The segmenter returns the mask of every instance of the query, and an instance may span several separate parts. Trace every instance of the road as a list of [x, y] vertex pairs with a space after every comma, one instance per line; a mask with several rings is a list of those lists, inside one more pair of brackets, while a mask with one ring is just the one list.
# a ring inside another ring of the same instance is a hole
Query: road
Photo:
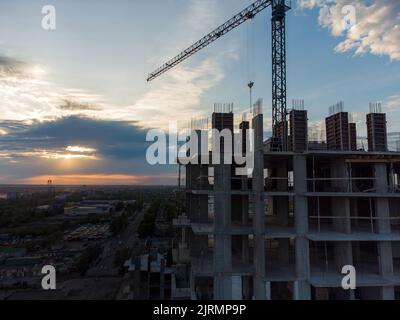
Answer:
[[97, 277], [118, 276], [118, 268], [115, 268], [114, 263], [115, 254], [119, 249], [125, 248], [132, 249], [139, 244], [139, 240], [137, 236], [137, 231], [140, 224], [143, 219], [145, 212], [145, 208], [144, 208], [131, 219], [129, 221], [128, 227], [120, 234], [107, 240], [103, 245], [103, 251], [100, 257], [97, 261], [96, 265], [89, 269], [86, 275], [88, 277]]

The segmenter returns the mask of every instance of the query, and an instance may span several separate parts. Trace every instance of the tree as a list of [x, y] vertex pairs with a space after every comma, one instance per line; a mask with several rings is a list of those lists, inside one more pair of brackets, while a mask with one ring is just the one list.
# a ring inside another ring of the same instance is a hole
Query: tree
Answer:
[[113, 219], [110, 225], [110, 230], [111, 232], [114, 236], [120, 233], [128, 227], [129, 222], [127, 217], [126, 214], [122, 214], [122, 215]]
[[121, 201], [119, 201], [116, 205], [115, 210], [118, 212], [123, 210], [124, 208], [124, 203]]
[[129, 248], [123, 248], [118, 250], [117, 250], [114, 257], [114, 266], [120, 268], [122, 267], [126, 260], [128, 260], [130, 255], [130, 251]]
[[98, 258], [102, 251], [101, 247], [98, 245], [94, 245], [87, 248], [86, 249], [82, 254], [77, 263], [76, 267], [78, 271], [81, 275], [85, 274], [89, 268], [92, 262], [93, 262]]
[[155, 200], [150, 206], [147, 210], [145, 214], [143, 219], [138, 228], [138, 232], [140, 237], [143, 238], [153, 235], [155, 227], [155, 222], [157, 213], [160, 207], [160, 202], [159, 200]]

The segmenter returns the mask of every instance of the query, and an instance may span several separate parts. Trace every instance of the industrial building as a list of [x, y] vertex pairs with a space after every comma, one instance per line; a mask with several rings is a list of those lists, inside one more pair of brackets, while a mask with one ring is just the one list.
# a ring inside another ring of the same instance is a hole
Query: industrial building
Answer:
[[74, 206], [64, 208], [64, 217], [83, 217], [91, 215], [98, 215], [109, 214], [115, 212], [116, 206], [116, 201], [105, 201], [89, 200], [85, 200]]
[[[387, 151], [387, 145], [382, 145], [384, 116], [367, 115], [369, 141], [374, 146], [368, 150], [357, 149], [357, 144], [354, 140], [355, 128], [349, 125], [348, 114], [336, 108], [337, 112], [330, 115], [326, 120], [326, 143], [308, 143], [307, 129], [307, 110], [293, 110], [289, 112], [288, 150], [282, 151], [274, 149], [273, 138], [263, 141], [263, 115], [255, 111], [250, 122], [242, 121], [237, 127], [254, 129], [254, 170], [251, 176], [238, 176], [235, 172], [236, 164], [186, 164], [186, 212], [180, 219], [184, 224], [176, 222], [183, 229], [175, 256], [182, 250], [183, 262], [190, 266], [190, 290], [192, 299], [249, 299], [266, 300], [285, 299], [308, 300], [341, 299], [400, 299], [400, 191], [399, 187], [400, 153]], [[218, 111], [212, 115], [212, 128], [233, 130], [234, 116], [232, 110], [225, 112]], [[356, 290], [344, 290], [341, 283], [344, 276], [341, 272], [344, 265], [354, 266], [356, 270]], [[248, 141], [241, 141], [246, 148]]]

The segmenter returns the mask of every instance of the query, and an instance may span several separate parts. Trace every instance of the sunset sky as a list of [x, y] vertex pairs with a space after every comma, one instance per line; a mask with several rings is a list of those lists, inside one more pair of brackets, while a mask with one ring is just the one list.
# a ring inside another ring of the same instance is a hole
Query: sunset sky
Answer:
[[[44, 185], [49, 177], [57, 184], [176, 184], [177, 167], [171, 166], [151, 166], [146, 163], [146, 134], [149, 129], [166, 129], [170, 121], [186, 122], [195, 117], [210, 116], [214, 102], [233, 102], [235, 113], [248, 110], [248, 90], [246, 84], [250, 79], [255, 81], [254, 96], [263, 98], [266, 131], [270, 130], [271, 99], [270, 8], [266, 9], [251, 22], [241, 26], [166, 74], [150, 83], [146, 82], [147, 74], [247, 6], [253, 0], [45, 0], [0, 0], [0, 184], [28, 183]], [[292, 0], [292, 8], [287, 17], [288, 100], [302, 97], [309, 112], [310, 126], [316, 128], [328, 113], [328, 107], [343, 99], [346, 110], [353, 113], [360, 135], [365, 135], [365, 117], [369, 102], [381, 101], [388, 116], [389, 132], [400, 132], [400, 0]], [[56, 8], [57, 29], [51, 32], [41, 28], [42, 7], [49, 4]], [[356, 24], [348, 31], [342, 31], [343, 15], [341, 9], [349, 3], [356, 8]], [[254, 54], [247, 44], [252, 42], [254, 38]], [[249, 63], [248, 55], [253, 56], [253, 62]]]

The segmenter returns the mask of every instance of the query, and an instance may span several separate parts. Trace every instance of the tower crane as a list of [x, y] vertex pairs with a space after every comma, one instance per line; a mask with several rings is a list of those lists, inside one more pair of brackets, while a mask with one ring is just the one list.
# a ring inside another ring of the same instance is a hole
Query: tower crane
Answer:
[[192, 45], [154, 71], [148, 75], [147, 81], [153, 80], [185, 60], [197, 52], [220, 38], [227, 33], [249, 20], [254, 18], [259, 13], [271, 5], [272, 11], [271, 25], [272, 55], [272, 122], [273, 138], [278, 139], [282, 151], [287, 150], [288, 138], [286, 98], [286, 50], [285, 27], [285, 16], [290, 7], [286, 0], [257, 0], [239, 13]]

